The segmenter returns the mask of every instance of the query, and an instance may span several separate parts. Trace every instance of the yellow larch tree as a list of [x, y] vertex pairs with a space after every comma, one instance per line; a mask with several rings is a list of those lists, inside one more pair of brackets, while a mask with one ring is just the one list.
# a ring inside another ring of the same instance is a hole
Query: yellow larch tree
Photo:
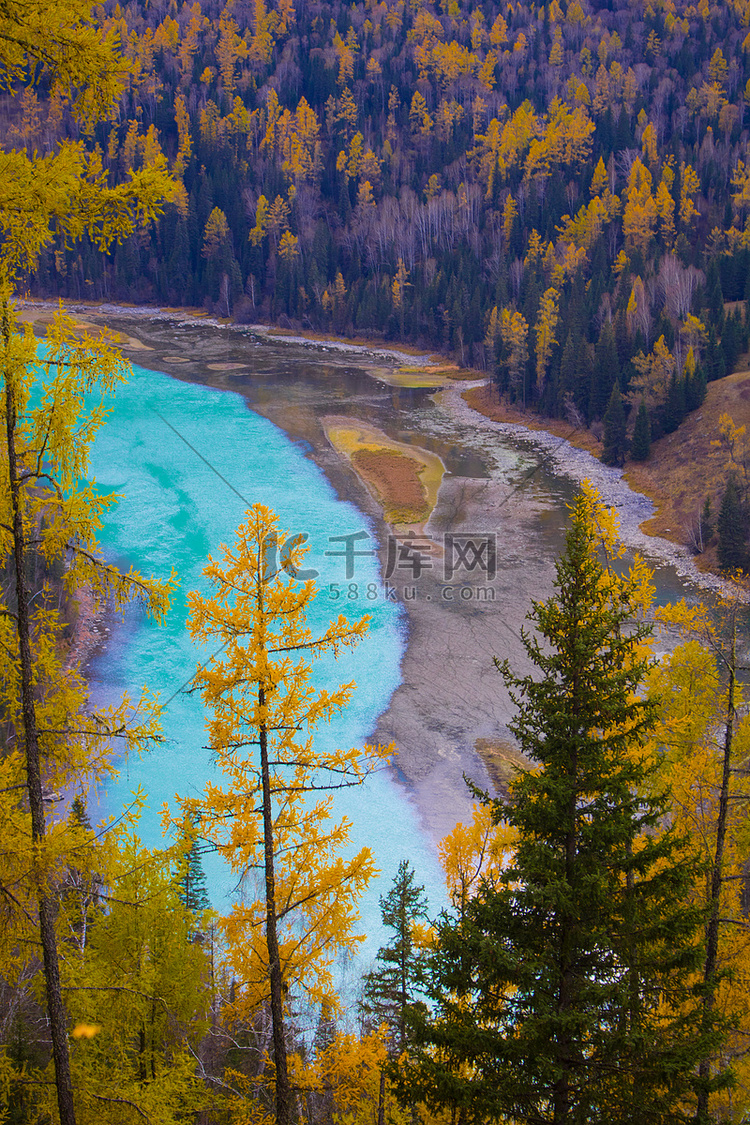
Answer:
[[204, 571], [214, 590], [213, 596], [189, 595], [189, 631], [197, 641], [222, 647], [197, 673], [194, 681], [210, 711], [209, 740], [222, 780], [208, 784], [203, 797], [179, 801], [202, 837], [212, 842], [248, 892], [224, 921], [230, 966], [239, 983], [238, 1010], [248, 1013], [269, 1004], [272, 1018], [275, 1113], [278, 1125], [288, 1125], [294, 1115], [285, 1034], [285, 1008], [292, 990], [301, 988], [316, 1002], [336, 1005], [330, 970], [338, 952], [357, 948], [357, 899], [376, 869], [368, 848], [342, 859], [349, 840], [349, 821], [332, 822], [332, 789], [362, 783], [381, 751], [320, 747], [313, 732], [346, 707], [355, 685], [351, 682], [329, 691], [311, 684], [312, 661], [326, 654], [337, 656], [360, 641], [368, 629], [368, 618], [352, 623], [341, 616], [316, 637], [307, 625], [306, 612], [315, 595], [314, 581], [296, 581], [303, 551], [298, 541], [281, 533], [275, 514], [259, 503], [247, 512], [233, 547], [224, 547], [221, 561], [210, 560]]
[[510, 387], [517, 393], [520, 388], [522, 394], [522, 399], [525, 407], [525, 370], [528, 359], [528, 324], [520, 311], [508, 308], [504, 308], [501, 313], [499, 323], [499, 331], [505, 353], [506, 353]]
[[[106, 414], [106, 400], [126, 374], [129, 366], [101, 337], [79, 336], [72, 321], [60, 314], [47, 333], [45, 352], [41, 352], [29, 327], [20, 332], [6, 291], [2, 296], [0, 328], [1, 419], [3, 438], [0, 448], [0, 568], [9, 577], [0, 599], [0, 710], [8, 734], [0, 770], [0, 824], [3, 847], [0, 892], [7, 909], [2, 950], [3, 973], [26, 969], [41, 947], [59, 1116], [62, 1125], [76, 1123], [70, 1068], [67, 1017], [61, 989], [60, 958], [56, 928], [60, 889], [72, 844], [60, 821], [49, 823], [42, 788], [62, 791], [74, 784], [88, 787], [112, 772], [108, 739], [121, 737], [125, 748], [139, 749], [157, 734], [153, 712], [145, 699], [133, 706], [126, 700], [108, 712], [91, 711], [85, 682], [76, 669], [63, 667], [63, 623], [58, 608], [60, 594], [90, 588], [96, 604], [111, 603], [116, 609], [135, 597], [158, 619], [168, 608], [170, 585], [147, 580], [133, 571], [124, 574], [104, 562], [97, 549], [96, 533], [114, 496], [101, 495], [87, 478], [91, 443]], [[52, 592], [43, 578], [32, 596], [31, 581], [36, 569], [56, 576], [63, 589]]]
[[662, 177], [658, 186], [655, 198], [655, 204], [658, 216], [660, 232], [666, 246], [670, 247], [674, 241], [675, 231], [674, 217], [675, 209], [675, 202], [672, 195], [672, 188], [675, 178], [674, 169], [667, 163], [662, 170]]
[[264, 0], [254, 0], [252, 7], [254, 13], [252, 21], [253, 33], [247, 55], [249, 61], [260, 71], [270, 62], [274, 47], [274, 33], [277, 23], [277, 15], [274, 11], [268, 13]]
[[498, 824], [494, 815], [491, 801], [477, 801], [472, 806], [472, 823], [467, 825], [461, 823], [439, 843], [439, 857], [445, 874], [447, 891], [453, 908], [459, 917], [463, 917], [467, 903], [478, 892], [482, 881], [491, 881], [502, 869], [512, 851], [516, 836], [515, 831], [506, 824]]
[[631, 380], [627, 398], [631, 406], [637, 407], [642, 398], [650, 412], [655, 411], [666, 402], [672, 377], [676, 369], [676, 361], [662, 335], [656, 342], [653, 350], [649, 355], [639, 352], [632, 361], [637, 373]]
[[182, 36], [178, 50], [181, 72], [180, 81], [182, 86], [187, 87], [192, 79], [193, 58], [198, 48], [200, 32], [210, 24], [208, 17], [203, 16], [199, 0], [195, 1], [190, 9], [191, 19]]
[[652, 175], [637, 157], [631, 169], [626, 190], [626, 200], [623, 216], [623, 233], [628, 246], [637, 248], [645, 252], [653, 235], [653, 231], [657, 216], [657, 208], [652, 195]]
[[248, 57], [248, 48], [244, 39], [238, 34], [239, 28], [236, 22], [226, 8], [220, 18], [218, 27], [219, 35], [215, 50], [222, 86], [225, 94], [230, 100], [235, 90], [235, 70], [238, 60]]
[[[707, 1021], [718, 1011], [729, 1032], [720, 1057], [706, 1057], [700, 1062], [697, 1121], [716, 1119], [741, 1120], [750, 1104], [750, 1060], [746, 1031], [750, 1000], [750, 944], [743, 901], [750, 819], [746, 788], [750, 765], [750, 726], [739, 677], [738, 629], [745, 611], [742, 591], [720, 597], [717, 614], [700, 605], [680, 604], [657, 610], [657, 619], [672, 632], [676, 629], [683, 642], [649, 673], [648, 692], [658, 700], [659, 723], [654, 732], [654, 746], [659, 767], [655, 782], [665, 778], [671, 791], [671, 821], [702, 854], [705, 866], [694, 888], [695, 899], [706, 906], [706, 945], [703, 972], [702, 1004]], [[735, 1087], [712, 1092], [711, 1076], [730, 1061], [735, 1075]]]
[[[139, 792], [132, 808], [105, 832], [89, 829], [83, 804], [72, 810], [65, 827], [70, 840], [60, 913], [63, 985], [72, 1022], [72, 1071], [77, 1104], [83, 1120], [103, 1125], [135, 1125], [140, 1119], [174, 1125], [210, 1106], [213, 1096], [196, 1061], [197, 1052], [209, 1026], [208, 1011], [215, 986], [209, 975], [206, 952], [196, 935], [207, 919], [184, 907], [176, 875], [183, 852], [180, 843], [164, 851], [148, 851], [138, 839], [138, 819], [146, 797]], [[39, 1110], [51, 1110], [48, 1088], [40, 1087]]]
[[[32, 333], [17, 329], [9, 287], [21, 272], [34, 270], [41, 250], [57, 236], [72, 242], [85, 234], [102, 251], [160, 213], [173, 191], [163, 156], [134, 173], [126, 183], [111, 187], [100, 148], [87, 148], [85, 139], [60, 143], [44, 157], [0, 150], [0, 409], [3, 437], [0, 452], [0, 559], [11, 580], [2, 604], [2, 712], [7, 718], [11, 741], [2, 768], [12, 772], [3, 789], [3, 815], [15, 831], [4, 838], [16, 861], [13, 877], [4, 864], [3, 872], [14, 919], [27, 928], [23, 941], [41, 951], [60, 1125], [75, 1125], [67, 1021], [60, 983], [60, 964], [55, 923], [64, 835], [49, 826], [41, 788], [51, 780], [63, 787], [76, 772], [84, 777], [108, 766], [101, 739], [116, 731], [138, 742], [155, 733], [150, 719], [127, 734], [127, 707], [100, 720], [87, 712], [80, 679], [63, 673], [60, 664], [60, 619], [41, 590], [33, 596], [29, 584], [35, 558], [62, 569], [69, 592], [88, 581], [97, 601], [112, 597], [118, 605], [137, 595], [157, 617], [167, 608], [168, 588], [106, 566], [96, 551], [96, 529], [109, 500], [85, 482], [90, 444], [106, 412], [100, 402], [89, 409], [84, 395], [108, 394], [128, 368], [100, 339], [79, 339], [71, 322], [60, 316], [47, 334], [47, 356], [39, 356]], [[96, 121], [111, 115], [125, 87], [127, 66], [117, 50], [117, 32], [101, 33], [85, 0], [63, 0], [52, 7], [40, 0], [28, 0], [21, 8], [7, 8], [0, 16], [0, 86], [10, 93], [32, 73], [51, 84], [68, 105], [84, 139], [91, 134]], [[31, 401], [42, 363], [38, 403]], [[17, 799], [25, 789], [28, 811]]]
[[279, 253], [282, 260], [290, 262], [299, 256], [299, 239], [288, 230], [284, 232], [279, 244]]
[[399, 313], [401, 332], [402, 338], [404, 331], [405, 299], [407, 286], [411, 284], [408, 279], [409, 273], [401, 257], [399, 257], [397, 271], [392, 284], [391, 291], [394, 309]]
[[256, 207], [255, 224], [249, 233], [248, 240], [255, 246], [259, 245], [262, 241], [266, 234], [268, 222], [269, 208], [268, 199], [261, 193]]
[[546, 290], [541, 299], [535, 331], [536, 337], [536, 359], [537, 393], [541, 395], [547, 368], [556, 339], [555, 332], [558, 322], [559, 292], [553, 286]]
[[207, 220], [204, 230], [204, 238], [202, 250], [202, 256], [208, 259], [214, 259], [218, 258], [226, 242], [230, 237], [229, 225], [225, 214], [219, 207], [214, 207]]
[[502, 227], [506, 254], [508, 250], [515, 220], [518, 215], [518, 209], [512, 194], [509, 193], [504, 204], [503, 211]]
[[691, 165], [682, 163], [680, 168], [681, 178], [680, 208], [679, 215], [681, 225], [685, 226], [698, 212], [695, 203], [695, 197], [700, 189], [700, 179]]

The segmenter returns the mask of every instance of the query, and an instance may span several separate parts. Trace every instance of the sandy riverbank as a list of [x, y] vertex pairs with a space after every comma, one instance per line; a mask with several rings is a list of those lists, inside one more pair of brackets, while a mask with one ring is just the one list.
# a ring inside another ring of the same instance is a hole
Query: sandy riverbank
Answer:
[[[639, 525], [652, 514], [652, 502], [631, 490], [619, 470], [608, 469], [589, 454], [545, 432], [492, 421], [471, 409], [461, 396], [472, 381], [438, 379], [426, 388], [402, 388], [383, 378], [406, 358], [414, 366], [415, 356], [386, 354], [368, 346], [272, 335], [262, 341], [253, 331], [163, 311], [86, 307], [85, 320], [110, 326], [121, 334], [123, 351], [135, 361], [184, 379], [244, 394], [249, 404], [306, 447], [339, 494], [369, 514], [382, 545], [381, 560], [386, 581], [406, 612], [408, 644], [402, 663], [403, 680], [372, 736], [401, 747], [395, 769], [414, 795], [426, 828], [437, 839], [469, 812], [463, 774], [484, 785], [506, 778], [515, 758], [507, 725], [513, 710], [492, 656], [507, 657], [521, 675], [527, 668], [519, 633], [531, 601], [551, 593], [555, 558], [562, 544], [566, 500], [573, 496], [573, 484], [589, 478], [620, 517], [624, 540], [657, 562], [674, 566], [690, 581], [713, 587], [714, 579], [698, 573], [689, 555], [673, 544], [645, 536]], [[330, 441], [324, 421], [333, 419], [355, 434], [418, 465], [434, 457], [448, 470], [435, 483], [427, 520], [415, 528], [426, 537], [429, 564], [415, 577], [393, 546], [395, 529], [388, 527], [377, 485], [367, 488], [367, 471], [378, 477], [386, 493], [398, 484], [395, 463], [357, 465]], [[482, 560], [473, 570], [446, 567], [470, 547]], [[496, 572], [487, 573], [490, 541], [497, 556]]]

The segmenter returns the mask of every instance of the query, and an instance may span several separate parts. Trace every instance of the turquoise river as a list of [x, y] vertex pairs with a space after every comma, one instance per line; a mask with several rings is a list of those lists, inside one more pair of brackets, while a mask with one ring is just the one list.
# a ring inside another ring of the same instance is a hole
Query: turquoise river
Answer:
[[[209, 589], [200, 572], [208, 556], [230, 541], [248, 503], [259, 501], [276, 510], [283, 528], [310, 535], [311, 550], [305, 564], [319, 571], [322, 586], [337, 575], [338, 559], [325, 556], [329, 537], [368, 529], [367, 518], [351, 504], [339, 500], [319, 468], [273, 424], [249, 410], [241, 396], [181, 381], [135, 366], [132, 379], [116, 395], [112, 414], [96, 440], [90, 469], [101, 490], [119, 492], [124, 498], [108, 515], [100, 544], [110, 561], [165, 578], [174, 567], [181, 584], [165, 623], [159, 628], [137, 610], [127, 612], [124, 624], [108, 621], [109, 641], [87, 669], [96, 703], [112, 702], [123, 690], [134, 696], [145, 685], [166, 705], [163, 722], [165, 741], [136, 761], [122, 761], [118, 779], [108, 787], [103, 810], [114, 815], [131, 802], [137, 785], [149, 795], [139, 829], [143, 839], [152, 847], [161, 840], [161, 808], [166, 803], [175, 809], [175, 794], [198, 795], [214, 772], [206, 742], [202, 702], [184, 689], [205, 654], [194, 647], [185, 628], [187, 591]], [[379, 929], [378, 894], [387, 888], [402, 858], [408, 857], [426, 888], [434, 910], [443, 903], [442, 882], [434, 845], [421, 831], [418, 818], [404, 790], [385, 769], [370, 777], [363, 788], [336, 793], [336, 816], [347, 815], [352, 822], [352, 847], [370, 846], [382, 875], [363, 903], [363, 928], [376, 942]], [[350, 707], [319, 734], [319, 738], [345, 746], [362, 745], [397, 685], [404, 642], [400, 608], [392, 602], [380, 598], [346, 608], [350, 617], [371, 613], [370, 634], [357, 649], [334, 662], [318, 662], [314, 673], [321, 683], [355, 680], [358, 686]], [[203, 858], [215, 907], [226, 910], [235, 892], [233, 878], [210, 853]], [[358, 559], [360, 583], [380, 583], [377, 560], [366, 555]], [[312, 605], [311, 626], [323, 628], [331, 615], [331, 603], [320, 598]]]

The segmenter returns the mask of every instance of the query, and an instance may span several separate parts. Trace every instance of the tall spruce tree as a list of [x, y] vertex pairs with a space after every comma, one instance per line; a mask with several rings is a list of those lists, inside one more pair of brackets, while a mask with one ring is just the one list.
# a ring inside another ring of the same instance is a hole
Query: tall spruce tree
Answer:
[[710, 322], [720, 334], [724, 326], [725, 320], [724, 299], [720, 274], [717, 257], [713, 257], [709, 264], [706, 277], [706, 305]]
[[517, 844], [508, 864], [469, 901], [460, 919], [443, 919], [430, 969], [434, 1010], [422, 1009], [414, 1023], [415, 1048], [401, 1066], [402, 1089], [422, 1098], [430, 1108], [459, 1110], [463, 1122], [515, 1121], [529, 1123], [661, 1123], [691, 1121], [695, 1068], [714, 1032], [702, 1019], [693, 984], [702, 956], [702, 916], [689, 902], [690, 871], [696, 872], [685, 845], [672, 831], [654, 833], [664, 814], [665, 801], [645, 794], [650, 768], [643, 747], [654, 721], [653, 704], [638, 695], [648, 661], [644, 642], [650, 629], [634, 620], [647, 570], [619, 578], [599, 561], [601, 527], [608, 560], [616, 546], [611, 519], [592, 492], [585, 491], [575, 506], [564, 555], [557, 564], [556, 595], [531, 611], [539, 637], [524, 636], [525, 647], [539, 678], [514, 676], [506, 663], [500, 666], [518, 710], [512, 728], [523, 751], [539, 768], [516, 776], [507, 802], [494, 801], [495, 817], [517, 831]]
[[210, 907], [210, 901], [208, 893], [206, 877], [201, 858], [201, 849], [191, 823], [188, 837], [185, 842], [189, 844], [184, 856], [177, 886], [177, 893], [180, 900], [188, 911], [197, 916]]
[[423, 885], [415, 885], [415, 873], [407, 860], [402, 860], [389, 893], [380, 897], [380, 908], [383, 925], [394, 933], [391, 940], [377, 951], [377, 966], [365, 976], [362, 1009], [367, 1021], [378, 1025], [384, 1023], [389, 1027], [391, 1054], [401, 1055], [407, 1046], [407, 1014], [417, 999], [424, 959], [423, 951], [414, 943], [414, 923], [427, 917], [427, 903]]
[[601, 418], [606, 410], [614, 386], [618, 383], [620, 374], [620, 365], [614, 329], [611, 322], [607, 321], [602, 328], [596, 347], [590, 399], [590, 417]]
[[646, 460], [649, 456], [651, 439], [650, 432], [650, 422], [648, 410], [643, 399], [641, 400], [637, 414], [631, 444], [631, 455], [633, 460], [641, 462]]
[[601, 459], [606, 465], [615, 466], [621, 466], [624, 462], [627, 446], [627, 430], [626, 419], [619, 384], [616, 380], [613, 387], [604, 420], [603, 449]]
[[728, 479], [722, 500], [717, 521], [718, 547], [718, 558], [721, 568], [726, 570], [747, 569], [748, 565], [747, 530], [747, 515], [740, 496], [734, 475]]

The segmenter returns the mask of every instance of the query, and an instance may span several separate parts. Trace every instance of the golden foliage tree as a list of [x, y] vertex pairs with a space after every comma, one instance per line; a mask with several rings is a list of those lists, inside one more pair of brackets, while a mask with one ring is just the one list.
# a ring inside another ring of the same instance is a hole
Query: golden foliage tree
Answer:
[[528, 324], [520, 311], [504, 308], [501, 313], [499, 324], [499, 332], [507, 358], [510, 385], [516, 393], [520, 387], [525, 405], [525, 369], [528, 358]]
[[[40, 405], [30, 403], [38, 352], [31, 334], [18, 332], [9, 299], [9, 283], [20, 272], [32, 270], [55, 233], [70, 241], [86, 234], [100, 250], [132, 233], [137, 224], [157, 216], [173, 190], [160, 152], [122, 184], [110, 187], [99, 148], [87, 150], [84, 141], [64, 141], [44, 157], [0, 150], [0, 409], [3, 421], [3, 442], [0, 451], [0, 554], [12, 581], [2, 600], [3, 706], [11, 732], [11, 753], [2, 765], [16, 780], [8, 780], [5, 799], [15, 802], [25, 787], [28, 807], [6, 808], [3, 814], [14, 827], [17, 884], [8, 877], [14, 920], [24, 920], [41, 944], [59, 1116], [63, 1125], [75, 1125], [65, 1007], [62, 999], [55, 919], [64, 834], [48, 828], [41, 787], [52, 779], [61, 787], [76, 771], [83, 776], [107, 760], [100, 742], [111, 730], [124, 729], [125, 712], [98, 720], [86, 714], [81, 681], [60, 671], [59, 618], [44, 601], [32, 600], [29, 579], [35, 558], [59, 567], [68, 562], [64, 580], [69, 590], [88, 580], [97, 598], [113, 596], [120, 604], [136, 594], [159, 616], [166, 606], [167, 590], [132, 574], [123, 576], [97, 558], [95, 533], [108, 501], [80, 482], [87, 471], [89, 445], [104, 415], [103, 407], [84, 408], [86, 392], [110, 393], [127, 366], [100, 341], [77, 339], [70, 321], [60, 318], [50, 331]], [[3, 86], [10, 91], [33, 70], [51, 83], [59, 100], [64, 97], [85, 136], [113, 108], [124, 89], [125, 65], [117, 50], [116, 32], [104, 35], [94, 25], [90, 3], [66, 0], [53, 7], [31, 0], [20, 8], [6, 7], [0, 15], [0, 58]], [[137, 740], [154, 733], [148, 722], [129, 736]]]
[[718, 1115], [725, 1120], [730, 1108], [728, 1091], [712, 1092], [715, 1076], [730, 1062], [737, 1082], [731, 1093], [731, 1110], [745, 1112], [750, 1102], [750, 1069], [745, 1031], [750, 1005], [750, 945], [743, 902], [750, 821], [746, 788], [750, 765], [750, 720], [744, 712], [738, 654], [738, 630], [744, 610], [739, 592], [720, 598], [718, 618], [700, 605], [688, 607], [683, 603], [656, 611], [661, 623], [680, 632], [682, 643], [650, 673], [648, 688], [659, 704], [659, 722], [653, 736], [658, 753], [659, 777], [666, 780], [672, 793], [671, 822], [700, 850], [705, 864], [693, 890], [696, 901], [704, 903], [707, 912], [702, 1003], [706, 1022], [718, 1012], [730, 1032], [721, 1054], [707, 1055], [700, 1061], [697, 1122], [707, 1122]]
[[[75, 1113], [70, 1072], [65, 1006], [62, 999], [56, 923], [59, 890], [69, 839], [61, 824], [48, 825], [43, 794], [45, 785], [61, 791], [75, 779], [86, 785], [109, 769], [106, 739], [120, 735], [132, 746], [141, 746], [156, 733], [153, 717], [129, 727], [129, 701], [105, 714], [90, 713], [84, 681], [73, 669], [62, 669], [62, 620], [46, 585], [32, 596], [31, 580], [36, 570], [53, 571], [69, 594], [88, 586], [98, 603], [112, 599], [116, 608], [137, 597], [157, 619], [167, 610], [169, 586], [150, 581], [131, 571], [124, 575], [98, 557], [96, 532], [114, 497], [98, 495], [94, 483], [87, 482], [89, 448], [106, 414], [104, 400], [124, 377], [129, 365], [100, 338], [78, 336], [71, 320], [59, 315], [47, 334], [46, 355], [40, 355], [31, 330], [18, 331], [7, 294], [3, 296], [0, 347], [2, 443], [0, 447], [0, 564], [9, 576], [0, 607], [0, 647], [4, 653], [0, 678], [0, 709], [9, 732], [8, 751], [2, 760], [1, 808], [5, 857], [2, 880], [4, 901], [12, 905], [5, 954], [13, 960], [16, 943], [41, 943], [60, 1120], [65, 1125], [74, 1125]], [[23, 790], [27, 803], [18, 800]]]
[[536, 357], [537, 391], [541, 396], [547, 368], [550, 359], [551, 353], [556, 341], [555, 332], [559, 317], [558, 309], [559, 305], [559, 293], [553, 286], [546, 290], [541, 299], [536, 327]]
[[[314, 582], [294, 580], [303, 551], [297, 541], [281, 533], [274, 513], [260, 504], [247, 511], [234, 546], [224, 548], [221, 562], [211, 560], [204, 572], [215, 590], [212, 597], [190, 594], [189, 628], [195, 640], [223, 646], [196, 675], [195, 682], [213, 715], [208, 724], [210, 743], [224, 782], [209, 785], [203, 797], [180, 802], [203, 836], [213, 842], [250, 893], [234, 906], [224, 925], [229, 943], [228, 958], [241, 987], [238, 1007], [247, 1012], [271, 1005], [276, 1118], [279, 1125], [290, 1122], [293, 1110], [285, 1034], [285, 1003], [292, 989], [302, 987], [314, 1001], [336, 1003], [329, 969], [339, 949], [354, 950], [361, 939], [355, 932], [357, 899], [376, 869], [368, 848], [345, 860], [340, 853], [349, 841], [349, 821], [332, 822], [332, 788], [360, 784], [372, 767], [374, 751], [321, 748], [314, 741], [314, 730], [345, 708], [355, 685], [351, 682], [330, 691], [311, 684], [311, 661], [355, 646], [368, 630], [367, 618], [353, 624], [341, 616], [317, 637], [306, 624], [306, 611], [315, 595]], [[260, 885], [255, 895], [252, 880], [257, 872]]]

